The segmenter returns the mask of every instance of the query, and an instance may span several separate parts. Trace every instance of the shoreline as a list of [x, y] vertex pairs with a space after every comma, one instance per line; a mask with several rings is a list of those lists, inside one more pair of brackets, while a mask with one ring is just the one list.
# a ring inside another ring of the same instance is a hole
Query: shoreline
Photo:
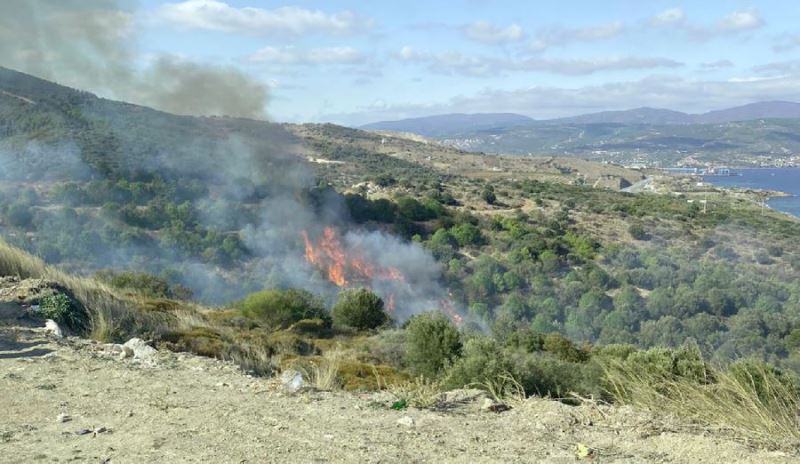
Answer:
[[[789, 211], [774, 207], [774, 200], [790, 198], [797, 200], [800, 199], [799, 192], [776, 190], [768, 188], [772, 183], [768, 180], [763, 179], [749, 180], [757, 185], [767, 186], [767, 188], [761, 188], [749, 185], [735, 185], [738, 183], [734, 179], [727, 185], [721, 185], [715, 181], [714, 176], [702, 176], [703, 181], [716, 188], [724, 191], [733, 192], [746, 195], [752, 199], [756, 204], [765, 206], [771, 210], [781, 213], [796, 220], [800, 218], [800, 214], [789, 201], [790, 206]], [[782, 170], [786, 171], [798, 168], [793, 166], [791, 167], [762, 167], [740, 168], [731, 168], [747, 171], [758, 172]], [[780, 182], [778, 186], [786, 188], [794, 189], [791, 183]], [[759, 176], [765, 176], [768, 174], [759, 174]], [[743, 176], [733, 176], [731, 177], [738, 178]], [[795, 174], [789, 174], [791, 178]], [[727, 184], [724, 180], [722, 184]]]

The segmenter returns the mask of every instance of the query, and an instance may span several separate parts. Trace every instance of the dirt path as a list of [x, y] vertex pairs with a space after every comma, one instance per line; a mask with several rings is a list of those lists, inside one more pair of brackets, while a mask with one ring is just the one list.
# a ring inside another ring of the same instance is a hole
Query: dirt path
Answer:
[[592, 462], [631, 462], [690, 463], [742, 462], [763, 463], [798, 462], [785, 454], [756, 450], [720, 437], [696, 435], [626, 408], [571, 407], [542, 399], [531, 399], [504, 413], [480, 412], [479, 400], [455, 404], [448, 412], [420, 410], [392, 411], [387, 393], [358, 395], [320, 392], [286, 394], [276, 380], [252, 378], [240, 373], [234, 366], [205, 358], [161, 352], [150, 366], [130, 359], [121, 359], [105, 345], [77, 339], [51, 340], [37, 329], [0, 327], [0, 463], [45, 462], [177, 463], [190, 462], [239, 463], [346, 462], [383, 463], [576, 462], [579, 442], [593, 449]]

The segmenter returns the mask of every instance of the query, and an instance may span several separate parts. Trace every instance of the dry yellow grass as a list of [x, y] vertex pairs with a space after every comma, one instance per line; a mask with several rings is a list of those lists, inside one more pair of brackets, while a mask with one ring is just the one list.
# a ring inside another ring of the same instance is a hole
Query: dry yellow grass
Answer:
[[666, 412], [696, 421], [705, 428], [727, 431], [743, 441], [784, 449], [793, 448], [800, 444], [800, 398], [796, 388], [789, 382], [781, 380], [770, 367], [760, 363], [754, 363], [747, 369], [735, 374], [730, 371], [713, 370], [710, 375], [714, 380], [705, 384], [686, 378], [666, 378], [657, 374], [633, 369], [620, 363], [612, 363], [605, 366], [610, 392], [618, 403], [642, 407], [657, 413]]
[[144, 304], [140, 297], [126, 295], [122, 296], [109, 287], [93, 279], [71, 275], [45, 263], [40, 259], [29, 254], [0, 240], [0, 275], [15, 276], [24, 279], [42, 279], [55, 282], [65, 288], [87, 310], [89, 319], [88, 336], [99, 341], [111, 341], [117, 337], [142, 332], [152, 332], [172, 323], [172, 318], [162, 313], [140, 311]]

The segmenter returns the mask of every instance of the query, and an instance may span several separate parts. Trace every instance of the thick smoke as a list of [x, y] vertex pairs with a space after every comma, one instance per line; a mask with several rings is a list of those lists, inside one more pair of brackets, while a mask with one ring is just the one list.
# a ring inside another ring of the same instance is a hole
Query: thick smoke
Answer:
[[135, 64], [138, 60], [136, 29], [131, 8], [112, 0], [3, 0], [0, 4], [0, 65], [8, 67], [63, 84], [94, 92], [107, 97], [123, 100], [179, 114], [192, 115], [220, 115], [264, 119], [268, 93], [266, 86], [234, 68], [200, 64], [165, 55], [157, 57], [140, 69]]
[[[170, 275], [193, 290], [198, 300], [222, 305], [264, 288], [305, 288], [332, 303], [340, 290], [319, 267], [306, 260], [304, 232], [315, 241], [329, 227], [337, 231], [337, 239], [348, 258], [359, 257], [377, 268], [397, 270], [401, 278], [357, 276], [347, 286], [367, 286], [378, 292], [395, 311], [395, 317], [401, 321], [415, 313], [439, 308], [447, 298], [439, 268], [433, 257], [419, 245], [353, 225], [343, 198], [328, 188], [319, 188], [314, 174], [301, 156], [310, 150], [282, 126], [266, 123], [219, 119], [177, 120], [165, 114], [149, 114], [133, 127], [124, 108], [85, 106], [92, 118], [100, 119], [115, 141], [107, 155], [119, 165], [117, 175], [146, 172], [172, 180], [198, 180], [209, 193], [192, 201], [201, 227], [241, 239], [247, 254], [232, 266], [210, 264], [214, 259], [188, 258], [176, 245], [153, 240], [116, 243], [113, 248], [99, 249], [102, 233], [119, 220], [85, 208], [49, 209], [48, 192], [64, 181], [99, 181], [107, 178], [85, 154], [80, 140], [32, 141], [25, 137], [0, 140], [0, 181], [6, 184], [0, 193], [8, 201], [29, 203], [35, 230], [56, 256], [61, 245], [86, 244], [72, 271], [85, 272], [107, 268], [137, 270]], [[181, 114], [217, 114], [262, 117], [267, 90], [237, 71], [200, 65], [162, 56], [140, 71], [137, 67], [131, 14], [109, 0], [8, 0], [0, 2], [0, 64], [79, 88]], [[27, 181], [41, 193], [41, 199], [23, 199], [17, 182]]]

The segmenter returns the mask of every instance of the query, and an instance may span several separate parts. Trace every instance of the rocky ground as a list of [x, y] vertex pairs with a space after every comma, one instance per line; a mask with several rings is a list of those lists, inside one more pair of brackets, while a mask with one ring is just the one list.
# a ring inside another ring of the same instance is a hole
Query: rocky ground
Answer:
[[191, 355], [152, 351], [133, 342], [131, 349], [73, 338], [58, 338], [40, 328], [0, 326], [0, 462], [102, 462], [106, 463], [149, 462], [255, 462], [473, 463], [482, 462], [569, 462], [573, 461], [691, 463], [743, 462], [762, 463], [797, 462], [795, 456], [758, 449], [672, 421], [623, 408], [592, 405], [573, 407], [542, 399], [529, 399], [500, 414], [481, 410], [482, 396], [468, 391], [457, 393], [440, 410], [391, 410], [392, 395], [307, 391], [289, 393], [279, 379], [254, 378], [244, 374], [231, 364]]

